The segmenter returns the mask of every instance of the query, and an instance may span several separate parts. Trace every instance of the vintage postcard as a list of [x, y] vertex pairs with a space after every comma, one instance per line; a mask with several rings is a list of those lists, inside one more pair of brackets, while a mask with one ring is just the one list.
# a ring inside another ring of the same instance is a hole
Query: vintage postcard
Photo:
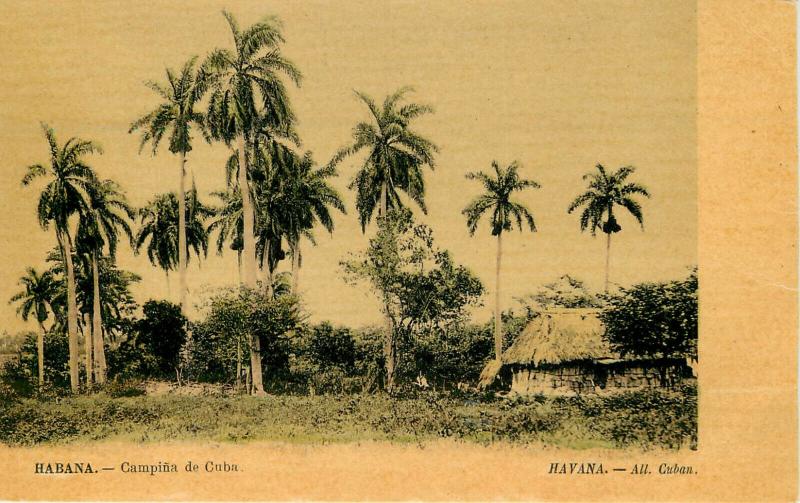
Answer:
[[1, 2], [0, 31], [0, 366], [0, 500], [269, 500], [794, 501], [797, 497], [797, 98], [794, 2], [771, 0], [296, 1], [74, 1]]

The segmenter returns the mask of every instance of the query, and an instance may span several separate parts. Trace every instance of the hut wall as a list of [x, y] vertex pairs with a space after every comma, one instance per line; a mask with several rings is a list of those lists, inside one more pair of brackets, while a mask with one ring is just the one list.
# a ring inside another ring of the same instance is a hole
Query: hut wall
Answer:
[[572, 366], [561, 366], [549, 368], [535, 367], [536, 368], [522, 367], [514, 370], [512, 380], [511, 391], [520, 394], [534, 394], [538, 393], [553, 394], [574, 392], [578, 393], [593, 392], [595, 388], [594, 375], [590, 368], [574, 365]]
[[604, 389], [616, 389], [641, 388], [648, 387], [674, 387], [682, 382], [685, 373], [685, 369], [677, 365], [652, 365], [641, 364], [637, 365], [610, 366], [606, 369], [607, 373]]

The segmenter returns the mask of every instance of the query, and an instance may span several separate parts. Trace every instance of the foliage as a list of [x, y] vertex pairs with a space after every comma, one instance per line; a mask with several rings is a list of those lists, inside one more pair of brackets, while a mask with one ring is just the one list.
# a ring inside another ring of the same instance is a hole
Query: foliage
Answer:
[[33, 314], [37, 322], [41, 324], [45, 322], [49, 316], [48, 309], [52, 310], [51, 303], [56, 295], [58, 285], [50, 271], [38, 272], [33, 267], [27, 267], [25, 275], [20, 278], [19, 283], [24, 289], [10, 298], [11, 303], [18, 302], [17, 313], [25, 322]]
[[[616, 172], [608, 173], [603, 165], [596, 164], [597, 172], [584, 175], [583, 179], [589, 181], [587, 191], [577, 197], [569, 206], [568, 214], [584, 206], [580, 219], [580, 224], [582, 232], [588, 228], [593, 236], [600, 227], [603, 233], [609, 234], [618, 232], [622, 229], [613, 213], [615, 205], [622, 206], [635, 217], [639, 224], [643, 226], [643, 217], [640, 204], [632, 196], [639, 195], [650, 198], [648, 190], [642, 185], [626, 181], [628, 177], [635, 172], [635, 168], [631, 166], [620, 167]], [[605, 214], [606, 221], [602, 221]]]
[[[17, 354], [17, 358], [6, 363], [3, 370], [3, 382], [11, 387], [18, 394], [22, 396], [31, 396], [36, 391], [38, 383], [38, 359], [37, 340], [38, 334], [32, 333], [26, 333]], [[58, 331], [47, 331], [44, 336], [44, 376], [47, 387], [52, 389], [69, 390], [69, 377], [68, 360], [69, 352], [67, 335], [62, 332]]]
[[697, 292], [698, 284], [696, 268], [685, 279], [663, 283], [643, 283], [627, 289], [623, 288], [618, 295], [609, 296], [607, 300], [608, 305], [602, 312], [600, 317], [606, 328], [606, 336], [613, 349], [625, 355], [652, 357], [697, 357], [698, 317]]
[[328, 166], [335, 166], [346, 158], [366, 149], [368, 153], [366, 160], [348, 187], [356, 190], [356, 206], [363, 231], [369, 222], [385, 191], [385, 201], [387, 209], [401, 209], [403, 205], [398, 193], [398, 189], [404, 192], [426, 213], [427, 209], [424, 201], [425, 189], [422, 169], [426, 166], [434, 168], [434, 155], [439, 150], [432, 142], [410, 129], [410, 121], [433, 111], [430, 106], [413, 103], [399, 104], [412, 89], [405, 87], [386, 97], [380, 108], [372, 98], [361, 92], [356, 92], [357, 97], [367, 106], [371, 115], [369, 122], [359, 122], [353, 129], [353, 143], [338, 150]]
[[394, 329], [402, 339], [424, 333], [439, 332], [465, 318], [467, 307], [478, 305], [484, 289], [479, 279], [463, 266], [456, 265], [448, 251], [437, 248], [434, 244], [432, 230], [426, 225], [414, 225], [410, 210], [391, 211], [386, 218], [380, 219], [378, 233], [370, 242], [368, 250], [360, 257], [341, 263], [348, 281], [367, 281], [386, 307]]
[[602, 301], [597, 295], [589, 291], [584, 282], [565, 274], [554, 281], [539, 287], [532, 293], [516, 299], [521, 306], [529, 313], [531, 313], [550, 308], [597, 308], [602, 306]]
[[493, 442], [555, 446], [565, 448], [695, 448], [697, 435], [696, 389], [691, 385], [678, 391], [646, 390], [592, 397], [535, 397], [501, 401], [486, 401], [477, 396], [450, 397], [428, 392], [412, 398], [391, 398], [384, 395], [328, 396], [274, 396], [267, 400], [238, 396], [138, 396], [115, 398], [102, 394], [66, 398], [59, 403], [28, 399], [0, 402], [0, 442], [12, 445], [27, 445], [104, 439], [121, 441], [205, 440], [235, 442], [266, 440], [299, 443], [382, 441], [423, 443], [446, 437], [486, 444]]
[[180, 359], [180, 351], [186, 340], [187, 319], [181, 314], [180, 306], [164, 301], [150, 300], [143, 305], [143, 317], [133, 323], [133, 338], [130, 342], [133, 347], [153, 356], [153, 367], [148, 369], [153, 376], [168, 377], [175, 375]]
[[[151, 263], [161, 268], [167, 273], [171, 270], [175, 270], [178, 264], [178, 232], [179, 218], [178, 199], [174, 192], [158, 195], [145, 206], [139, 210], [140, 226], [134, 240], [135, 250], [137, 254], [146, 246], [147, 256]], [[211, 208], [207, 207], [198, 199], [197, 190], [193, 187], [186, 195], [186, 227], [187, 261], [190, 257], [188, 251], [193, 249], [199, 259], [201, 253], [206, 257], [208, 250], [208, 231], [203, 222], [213, 215]]]
[[505, 168], [501, 168], [497, 162], [493, 160], [494, 177], [481, 171], [467, 174], [468, 179], [481, 181], [485, 192], [470, 203], [461, 213], [467, 217], [467, 225], [471, 235], [475, 233], [481, 216], [487, 211], [491, 212], [490, 226], [492, 236], [499, 236], [502, 232], [511, 230], [514, 222], [522, 232], [524, 219], [531, 231], [536, 231], [534, 217], [524, 205], [511, 200], [512, 194], [517, 191], [521, 191], [527, 188], [540, 188], [539, 184], [534, 181], [520, 178], [518, 172], [519, 164], [515, 161]]

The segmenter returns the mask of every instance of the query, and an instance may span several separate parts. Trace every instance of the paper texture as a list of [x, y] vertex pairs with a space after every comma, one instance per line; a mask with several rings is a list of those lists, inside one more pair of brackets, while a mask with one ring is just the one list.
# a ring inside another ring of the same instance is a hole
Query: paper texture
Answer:
[[[536, 2], [140, 2], [5, 2], [0, 27], [0, 53], [4, 62], [0, 85], [0, 241], [5, 259], [0, 266], [0, 315], [4, 337], [40, 329], [34, 317], [24, 323], [10, 302], [27, 267], [46, 268], [45, 255], [57, 245], [53, 226], [43, 231], [35, 214], [43, 183], [20, 186], [29, 165], [49, 159], [40, 121], [54, 128], [60, 142], [74, 136], [98, 141], [104, 154], [89, 157], [99, 173], [118, 182], [133, 206], [142, 207], [157, 194], [178, 190], [178, 161], [165, 137], [155, 156], [129, 129], [133, 121], [155, 107], [159, 98], [142, 82], [163, 80], [165, 67], [178, 69], [194, 54], [200, 65], [214, 47], [233, 47], [222, 9], [230, 10], [244, 29], [270, 14], [283, 23], [283, 53], [304, 73], [301, 87], [286, 83], [303, 146], [321, 167], [351, 140], [352, 127], [369, 116], [355, 89], [378, 100], [404, 86], [414, 87], [408, 100], [433, 106], [433, 112], [413, 121], [437, 147], [435, 170], [424, 167], [426, 214], [404, 195], [417, 223], [430, 225], [437, 246], [445, 248], [485, 286], [478, 305], [467, 309], [470, 321], [490, 327], [495, 304], [496, 240], [484, 219], [472, 238], [461, 210], [480, 193], [479, 185], [464, 174], [520, 161], [520, 176], [538, 181], [542, 188], [518, 196], [534, 215], [538, 232], [504, 232], [501, 303], [506, 310], [540, 286], [565, 274], [583, 280], [590, 291], [603, 292], [606, 267], [605, 233], [580, 232], [579, 214], [566, 209], [587, 183], [580, 178], [601, 163], [613, 169], [632, 164], [652, 197], [642, 200], [644, 231], [629, 212], [619, 217], [623, 231], [613, 235], [608, 272], [613, 288], [682, 279], [696, 266], [699, 283], [698, 359], [691, 363], [697, 389], [697, 439], [673, 450], [657, 444], [632, 446], [564, 441], [479, 441], [431, 436], [412, 440], [330, 437], [264, 439], [231, 441], [151, 431], [94, 440], [86, 436], [31, 445], [0, 445], [0, 500], [312, 500], [793, 501], [797, 495], [797, 171], [795, 3], [782, 1]], [[348, 187], [365, 156], [344, 159], [331, 183], [341, 195], [348, 214], [334, 213], [334, 233], [316, 228], [316, 246], [305, 240], [298, 282], [308, 324], [382, 326], [382, 301], [365, 286], [346, 282], [341, 263], [366, 250], [376, 231], [374, 216], [362, 234], [354, 191]], [[214, 233], [207, 258], [200, 260], [190, 251], [186, 287], [196, 304], [241, 278], [233, 249], [217, 255]], [[205, 143], [198, 131], [186, 160], [187, 186], [211, 203], [211, 192], [225, 189], [225, 164], [232, 151], [220, 142]], [[179, 299], [180, 276], [152, 265], [145, 252], [135, 255], [124, 239], [120, 240], [117, 264], [141, 276], [131, 292], [138, 305], [151, 298]], [[97, 474], [37, 474], [54, 464], [91, 463]], [[121, 464], [176, 466], [177, 473], [126, 473]], [[9, 416], [0, 420], [5, 433], [16, 429]], [[189, 320], [203, 318], [204, 310], [192, 305]], [[276, 271], [289, 272], [292, 258], [289, 254]], [[593, 469], [602, 464], [602, 474], [562, 473]], [[283, 400], [271, 392], [263, 400]]]

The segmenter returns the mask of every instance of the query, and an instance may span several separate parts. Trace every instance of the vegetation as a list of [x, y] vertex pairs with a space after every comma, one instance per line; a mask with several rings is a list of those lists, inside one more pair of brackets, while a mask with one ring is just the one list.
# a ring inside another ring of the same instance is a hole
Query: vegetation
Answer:
[[503, 349], [502, 343], [500, 294], [501, 290], [500, 276], [502, 253], [502, 232], [511, 230], [515, 222], [519, 230], [523, 231], [523, 219], [528, 226], [531, 232], [536, 232], [534, 217], [524, 205], [511, 200], [512, 193], [529, 188], [540, 188], [537, 182], [520, 178], [518, 173], [519, 165], [516, 161], [505, 168], [501, 168], [497, 162], [492, 162], [494, 175], [487, 174], [481, 171], [467, 174], [466, 178], [480, 181], [484, 187], [485, 193], [479, 196], [468, 205], [462, 212], [466, 217], [470, 235], [474, 235], [481, 217], [487, 212], [491, 212], [490, 226], [492, 235], [497, 237], [495, 292], [495, 359], [500, 362]]
[[[513, 228], [537, 230], [532, 212], [514, 197], [540, 184], [521, 177], [519, 162], [466, 175], [482, 184], [482, 192], [462, 212], [472, 236], [485, 215], [497, 242], [494, 320], [476, 324], [471, 309], [482, 304], [484, 284], [445, 248], [435, 244], [432, 228], [415, 220], [414, 210], [427, 214], [425, 168], [434, 169], [439, 147], [412, 127], [433, 108], [406, 100], [412, 88], [402, 87], [379, 103], [357, 91], [370, 116], [353, 127], [351, 142], [337, 151], [326, 165], [318, 165], [300, 139], [286, 81], [300, 86], [302, 72], [283, 55], [283, 28], [274, 16], [243, 28], [231, 14], [224, 11], [233, 47], [213, 49], [203, 61], [193, 56], [176, 72], [167, 68], [165, 83], [147, 82], [160, 101], [129, 127], [155, 155], [164, 138], [179, 161], [177, 192], [154, 194], [142, 208], [132, 208], [120, 183], [98, 176], [87, 160], [101, 149], [95, 143], [75, 137], [59, 144], [53, 129], [43, 124], [48, 161], [29, 166], [22, 182], [27, 187], [44, 178], [38, 193], [37, 216], [41, 228], [55, 230], [56, 248], [44, 257], [45, 271], [29, 267], [19, 281], [21, 290], [10, 299], [22, 320], [36, 320], [39, 332], [18, 334], [0, 381], [0, 443], [18, 444], [99, 439], [182, 439], [331, 441], [376, 440], [419, 441], [441, 437], [480, 442], [536, 442], [574, 447], [679, 447], [696, 443], [696, 392], [691, 385], [678, 390], [646, 390], [599, 396], [504, 398], [474, 391], [482, 369], [501, 364], [502, 352], [540, 310], [555, 307], [601, 309], [610, 345], [624, 355], [652, 358], [697, 356], [697, 278], [624, 287], [615, 295], [596, 296], [579, 280], [565, 275], [519, 299], [523, 312], [501, 311], [502, 235]], [[316, 245], [315, 230], [335, 231], [335, 213], [347, 214], [344, 200], [333, 186], [339, 164], [357, 158], [351, 184], [362, 233], [376, 221], [366, 249], [341, 260], [342, 275], [348, 282], [366, 284], [381, 302], [383, 326], [356, 328], [309, 321], [299, 287], [302, 239]], [[570, 213], [582, 207], [581, 230], [607, 233], [606, 292], [611, 235], [621, 229], [614, 212], [620, 205], [643, 224], [642, 209], [634, 196], [651, 197], [645, 186], [628, 181], [632, 166], [609, 173], [599, 163], [585, 191], [568, 207]], [[240, 284], [214, 291], [197, 316], [189, 320], [188, 261], [206, 256], [211, 238], [219, 255], [227, 248], [236, 251]], [[179, 273], [179, 304], [157, 299], [135, 299], [130, 288], [142, 278], [117, 266], [116, 255], [124, 240], [166, 274], [168, 295], [171, 270]], [[186, 165], [197, 135], [225, 148], [224, 186], [213, 192], [214, 206], [205, 204], [193, 183], [187, 190]], [[279, 272], [279, 264], [290, 257], [290, 271]]]
[[571, 213], [579, 208], [584, 207], [580, 219], [581, 232], [588, 229], [593, 237], [598, 227], [607, 235], [606, 246], [605, 293], [609, 288], [609, 275], [611, 235], [620, 231], [621, 227], [614, 214], [615, 207], [620, 206], [626, 209], [639, 223], [643, 227], [643, 215], [640, 203], [634, 199], [635, 194], [650, 198], [650, 194], [644, 186], [631, 182], [626, 182], [627, 178], [635, 172], [635, 168], [631, 166], [620, 167], [616, 172], [608, 173], [603, 165], [598, 163], [596, 167], [598, 173], [588, 173], [582, 178], [589, 181], [587, 191], [576, 197], [567, 210]]

